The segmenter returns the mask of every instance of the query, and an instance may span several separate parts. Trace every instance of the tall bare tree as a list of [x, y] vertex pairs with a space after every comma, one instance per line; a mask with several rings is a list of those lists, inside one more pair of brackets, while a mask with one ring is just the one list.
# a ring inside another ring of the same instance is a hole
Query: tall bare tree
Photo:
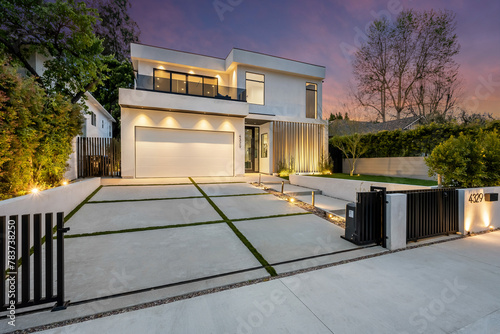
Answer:
[[[388, 108], [396, 112], [396, 118], [400, 119], [402, 112], [412, 104], [411, 99], [417, 85], [445, 73], [458, 71], [458, 66], [453, 57], [461, 50], [455, 33], [456, 25], [455, 15], [449, 11], [432, 11], [417, 12], [411, 9], [402, 11], [393, 22], [385, 19], [375, 21], [369, 29], [367, 40], [355, 55], [353, 63], [353, 73], [357, 84], [356, 89], [357, 100], [361, 105], [374, 108], [384, 121]], [[446, 80], [439, 83], [446, 84], [451, 85]], [[440, 89], [447, 91], [446, 87]]]

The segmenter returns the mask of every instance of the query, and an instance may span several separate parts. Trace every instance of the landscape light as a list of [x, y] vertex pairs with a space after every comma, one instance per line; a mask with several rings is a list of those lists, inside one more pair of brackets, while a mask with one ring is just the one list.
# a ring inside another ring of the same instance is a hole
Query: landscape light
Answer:
[[328, 218], [332, 219], [333, 218], [333, 214], [328, 214]]
[[296, 200], [292, 197], [292, 199], [291, 197], [289, 201], [292, 203]]
[[67, 182], [66, 180], [62, 182], [63, 187], [64, 186], [68, 185], [68, 180]]
[[39, 192], [40, 190], [36, 187], [34, 187], [31, 191], [31, 193], [35, 194]]

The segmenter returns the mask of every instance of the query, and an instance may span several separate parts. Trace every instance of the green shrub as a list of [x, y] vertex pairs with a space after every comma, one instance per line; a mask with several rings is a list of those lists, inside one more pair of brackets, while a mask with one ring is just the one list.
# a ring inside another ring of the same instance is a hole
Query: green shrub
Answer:
[[440, 174], [443, 178], [443, 184], [447, 186], [462, 187], [474, 187], [495, 186], [500, 185], [500, 139], [496, 130], [488, 132], [480, 130], [477, 135], [460, 133], [458, 137], [453, 136], [444, 142], [436, 146], [429, 157], [425, 159], [426, 163], [429, 167], [429, 175]]
[[286, 161], [282, 160], [278, 161], [277, 171], [279, 176], [282, 177], [288, 176], [295, 173], [294, 164], [294, 160], [292, 157], [289, 164]]
[[[461, 125], [454, 123], [437, 124], [433, 123], [419, 126], [416, 129], [403, 131], [401, 130], [387, 131], [383, 131], [373, 134], [362, 134], [360, 140], [360, 144], [368, 150], [362, 156], [368, 158], [379, 157], [407, 157], [429, 155], [437, 145], [447, 140], [452, 136], [457, 137], [462, 133], [468, 135], [477, 136], [481, 130], [486, 132], [490, 132], [495, 130], [500, 131], [500, 121], [496, 120], [483, 123], [476, 123]], [[333, 136], [330, 141], [330, 146], [335, 147], [334, 143], [344, 142], [345, 143], [349, 141], [349, 136]]]
[[82, 122], [81, 107], [72, 103], [56, 93], [49, 95], [30, 77], [21, 77], [18, 72], [18, 68], [10, 65], [5, 58], [0, 55], [0, 200], [19, 195], [23, 195], [33, 187], [47, 188], [56, 185], [62, 178], [66, 169], [67, 161], [72, 150], [71, 141], [80, 131]]
[[319, 161], [319, 164], [318, 169], [321, 174], [332, 174], [334, 165], [333, 162], [333, 161], [329, 155], [328, 155], [325, 157], [322, 155]]

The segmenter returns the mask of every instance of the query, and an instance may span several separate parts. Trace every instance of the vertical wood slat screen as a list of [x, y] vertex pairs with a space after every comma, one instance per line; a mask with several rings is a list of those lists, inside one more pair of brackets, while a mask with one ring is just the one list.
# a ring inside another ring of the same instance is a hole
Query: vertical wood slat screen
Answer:
[[324, 125], [320, 124], [314, 124], [293, 122], [277, 121], [273, 121], [273, 172], [277, 172], [279, 162], [284, 162], [289, 166], [291, 163], [296, 173], [319, 172], [319, 165], [325, 143], [324, 142]]

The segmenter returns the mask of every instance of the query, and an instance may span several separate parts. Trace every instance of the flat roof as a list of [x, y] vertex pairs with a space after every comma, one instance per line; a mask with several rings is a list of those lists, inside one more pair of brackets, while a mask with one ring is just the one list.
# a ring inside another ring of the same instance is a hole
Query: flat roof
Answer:
[[235, 63], [254, 66], [319, 78], [325, 78], [325, 66], [313, 64], [296, 60], [238, 48], [232, 48], [226, 57], [227, 58], [223, 58], [168, 48], [149, 45], [141, 43], [131, 43], [131, 59], [137, 59], [150, 60], [187, 66], [191, 66], [219, 71], [227, 71], [231, 64]]

